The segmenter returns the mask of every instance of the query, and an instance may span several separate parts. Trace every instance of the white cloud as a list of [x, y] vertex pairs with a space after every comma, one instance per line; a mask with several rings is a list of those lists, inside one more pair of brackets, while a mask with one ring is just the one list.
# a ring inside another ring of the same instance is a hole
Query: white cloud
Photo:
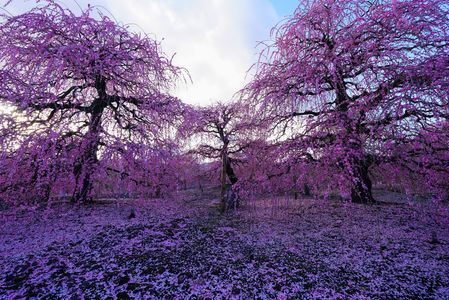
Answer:
[[256, 60], [256, 41], [268, 38], [269, 31], [278, 18], [274, 9], [268, 1], [262, 0], [154, 0], [150, 1], [138, 0], [132, 0], [123, 5], [119, 1], [109, 2], [108, 6], [116, 17], [126, 22], [135, 22], [147, 32], [154, 33], [158, 39], [164, 38], [163, 47], [167, 53], [177, 53], [174, 60], [176, 64], [186, 67], [189, 71], [194, 84], [181, 85], [176, 92], [179, 97], [187, 102], [204, 104], [217, 100], [227, 100], [244, 85], [245, 74], [248, 69]]
[[[280, 19], [269, 0], [129, 0], [125, 1], [117, 0], [83, 0], [78, 2], [82, 7], [88, 4], [105, 6], [118, 21], [125, 23], [135, 23], [147, 33], [152, 33], [157, 40], [164, 38], [162, 45], [165, 52], [169, 55], [176, 53], [174, 61], [177, 65], [188, 68], [194, 84], [181, 84], [175, 93], [179, 97], [189, 103], [205, 104], [218, 100], [226, 101], [230, 99], [234, 93], [244, 86], [245, 76], [248, 69], [257, 59], [257, 52], [255, 48], [257, 41], [266, 40], [269, 36], [269, 30]], [[77, 6], [65, 0], [64, 3], [71, 7]]]

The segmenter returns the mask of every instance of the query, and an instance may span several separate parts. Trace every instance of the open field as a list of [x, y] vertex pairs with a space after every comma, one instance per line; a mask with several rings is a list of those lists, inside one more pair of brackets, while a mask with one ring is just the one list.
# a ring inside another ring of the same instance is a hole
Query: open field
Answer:
[[[244, 299], [253, 298], [272, 299], [449, 299], [449, 226], [447, 222], [447, 207], [435, 212], [435, 208], [422, 204], [395, 203], [370, 205], [359, 205], [309, 199], [292, 200], [274, 199], [256, 201], [246, 205], [239, 211], [221, 215], [217, 210], [213, 199], [191, 199], [185, 200], [105, 201], [90, 206], [73, 206], [61, 204], [49, 209], [25, 211], [18, 215], [10, 215], [3, 211], [0, 233], [0, 298], [115, 298], [124, 299], [137, 297], [183, 299], [219, 299], [223, 298]], [[131, 211], [135, 211], [135, 218], [129, 218]]]

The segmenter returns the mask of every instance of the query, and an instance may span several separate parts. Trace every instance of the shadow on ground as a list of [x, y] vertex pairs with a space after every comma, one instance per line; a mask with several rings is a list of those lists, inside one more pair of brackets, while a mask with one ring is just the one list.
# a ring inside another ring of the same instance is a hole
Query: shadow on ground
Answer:
[[[7, 217], [9, 226], [2, 225], [0, 269], [0, 298], [142, 298], [215, 299], [226, 298], [245, 299], [249, 298], [272, 299], [449, 299], [449, 227], [434, 209], [426, 206], [394, 205], [355, 205], [306, 199], [298, 200], [273, 199], [255, 202], [239, 211], [220, 216], [209, 200], [167, 202], [163, 200], [142, 202], [122, 201], [87, 208], [62, 206], [50, 210], [24, 213], [19, 217]], [[136, 218], [128, 219], [130, 210], [136, 210]]]

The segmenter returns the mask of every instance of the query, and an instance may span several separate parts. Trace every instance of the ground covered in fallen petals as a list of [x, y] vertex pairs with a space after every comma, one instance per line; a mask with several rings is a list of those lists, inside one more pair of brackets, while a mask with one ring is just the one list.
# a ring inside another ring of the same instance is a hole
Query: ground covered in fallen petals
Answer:
[[103, 201], [91, 206], [56, 205], [51, 208], [1, 213], [0, 238], [0, 298], [54, 298], [67, 299], [90, 298], [216, 299], [226, 298], [243, 299], [253, 298], [266, 299], [449, 299], [449, 226], [447, 222], [447, 206], [436, 209], [434, 205], [402, 203], [379, 204], [366, 206], [311, 199], [290, 200], [282, 199], [258, 200], [246, 205], [237, 212], [221, 215], [216, 208], [216, 200], [178, 196], [179, 200], [117, 201]]

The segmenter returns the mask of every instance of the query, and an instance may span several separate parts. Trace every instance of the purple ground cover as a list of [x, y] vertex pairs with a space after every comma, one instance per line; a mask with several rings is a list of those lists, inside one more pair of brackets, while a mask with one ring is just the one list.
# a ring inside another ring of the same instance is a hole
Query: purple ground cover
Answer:
[[[0, 298], [73, 298], [119, 298], [220, 299], [224, 298], [241, 299], [255, 298], [264, 299], [449, 299], [449, 234], [446, 214], [427, 205], [406, 203], [362, 205], [308, 199], [294, 200], [273, 199], [255, 201], [236, 212], [221, 215], [210, 199], [196, 200], [107, 201], [91, 206], [70, 206], [65, 204], [42, 210], [25, 211], [18, 215], [2, 213], [3, 222], [0, 226]], [[133, 209], [136, 217], [128, 218]]]

